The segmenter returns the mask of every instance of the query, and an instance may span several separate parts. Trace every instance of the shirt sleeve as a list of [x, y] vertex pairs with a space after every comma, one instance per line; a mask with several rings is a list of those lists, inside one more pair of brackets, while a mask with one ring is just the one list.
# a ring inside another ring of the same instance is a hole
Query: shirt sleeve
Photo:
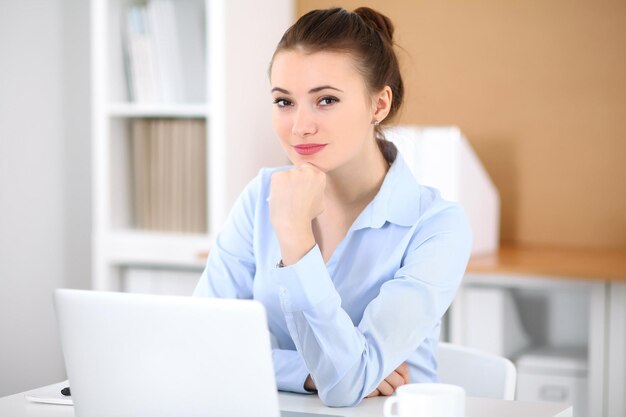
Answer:
[[304, 389], [304, 384], [309, 372], [302, 356], [297, 350], [273, 349], [272, 351], [274, 368], [276, 380], [277, 388], [282, 391], [287, 391], [299, 393], [312, 393]]
[[360, 322], [356, 327], [341, 306], [341, 299], [332, 282], [317, 245], [297, 263], [283, 268], [277, 268], [274, 275], [288, 329], [315, 383], [322, 401], [329, 406], [353, 406], [377, 388], [378, 384], [413, 353], [437, 324], [451, 303], [462, 278], [468, 260], [471, 247], [471, 233], [466, 217], [460, 208], [454, 206], [417, 228], [402, 265], [393, 278], [382, 285], [379, 294], [366, 308]]
[[260, 179], [259, 174], [246, 188], [236, 201], [228, 217], [210, 250], [205, 268], [194, 292], [194, 296], [199, 296], [225, 298], [238, 298], [251, 299], [253, 294], [253, 279], [256, 271], [253, 247], [254, 217], [255, 201], [257, 197]]
[[[259, 197], [261, 174], [249, 184], [234, 205], [210, 252], [206, 266], [196, 287], [193, 295], [198, 296], [222, 298], [241, 298], [248, 299], [253, 298], [253, 281], [256, 270], [256, 265], [253, 248], [254, 218], [255, 205]], [[275, 374], [278, 389], [286, 391], [305, 393], [304, 384], [309, 372], [300, 353], [295, 350], [276, 349], [272, 349]]]

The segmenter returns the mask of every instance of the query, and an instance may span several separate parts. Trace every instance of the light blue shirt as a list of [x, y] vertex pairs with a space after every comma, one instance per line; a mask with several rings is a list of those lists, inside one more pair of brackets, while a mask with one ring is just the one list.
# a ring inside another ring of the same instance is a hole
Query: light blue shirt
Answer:
[[272, 173], [281, 168], [263, 169], [241, 194], [216, 240], [194, 295], [229, 298], [253, 298], [264, 304], [272, 337], [274, 365], [278, 389], [303, 393], [304, 380], [310, 374], [324, 403], [333, 406], [355, 405], [377, 388], [381, 381], [405, 361], [410, 367], [410, 382], [432, 382], [437, 380], [436, 346], [439, 337], [441, 318], [451, 303], [464, 273], [471, 247], [471, 231], [465, 215], [459, 205], [443, 200], [436, 189], [418, 185], [399, 153], [376, 196], [358, 217], [326, 264], [318, 246], [314, 246], [298, 263], [282, 268], [276, 267], [281, 258], [279, 245], [270, 221], [268, 199]]

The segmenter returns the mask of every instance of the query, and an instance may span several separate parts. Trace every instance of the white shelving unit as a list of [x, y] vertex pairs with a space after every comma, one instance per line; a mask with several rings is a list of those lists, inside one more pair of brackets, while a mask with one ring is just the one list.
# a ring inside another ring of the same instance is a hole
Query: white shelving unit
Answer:
[[[508, 357], [518, 365], [518, 391], [515, 399], [530, 401], [553, 401], [574, 404], [574, 417], [601, 416], [606, 415], [604, 395], [607, 389], [605, 385], [607, 380], [605, 351], [607, 347], [607, 284], [599, 281], [561, 277], [520, 274], [467, 273], [448, 315], [448, 338], [451, 342], [475, 347]], [[534, 395], [541, 398], [528, 398]]]
[[[284, 30], [292, 23], [294, 14], [292, 0], [268, 0], [261, 2], [250, 0], [176, 0], [176, 4], [196, 8], [204, 27], [205, 66], [199, 88], [203, 88], [203, 100], [191, 102], [137, 103], [129, 99], [125, 69], [123, 36], [125, 13], [129, 5], [139, 3], [131, 0], [92, 0], [92, 81], [93, 201], [93, 287], [100, 290], [124, 290], [124, 273], [130, 268], [148, 268], [200, 271], [205, 263], [204, 257], [237, 196], [262, 166], [282, 165], [286, 161], [271, 128], [271, 103], [267, 70], [272, 53]], [[130, 144], [130, 123], [135, 118], [201, 119], [206, 121], [207, 230], [197, 234], [170, 233], [141, 230], [134, 225], [132, 218], [133, 207]]]

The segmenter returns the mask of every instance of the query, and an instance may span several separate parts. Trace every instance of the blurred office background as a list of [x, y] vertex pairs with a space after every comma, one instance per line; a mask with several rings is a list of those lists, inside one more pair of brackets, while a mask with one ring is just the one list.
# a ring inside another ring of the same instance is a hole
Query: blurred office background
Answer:
[[[355, 1], [298, 0], [294, 3], [297, 16], [310, 9], [338, 5], [351, 9], [364, 5], [379, 9], [394, 21], [408, 95], [399, 123], [423, 125], [457, 125], [464, 132], [496, 185], [501, 198], [501, 241], [537, 247], [583, 248], [602, 251], [626, 248], [626, 26], [626, 2], [620, 1], [499, 2]], [[0, 397], [60, 380], [64, 374], [50, 294], [57, 287], [91, 287], [91, 247], [90, 2], [83, 0], [0, 0]]]
[[90, 285], [91, 228], [90, 115], [89, 2], [82, 0], [0, 0], [0, 397], [65, 377], [51, 299], [52, 289], [59, 287], [86, 287]]

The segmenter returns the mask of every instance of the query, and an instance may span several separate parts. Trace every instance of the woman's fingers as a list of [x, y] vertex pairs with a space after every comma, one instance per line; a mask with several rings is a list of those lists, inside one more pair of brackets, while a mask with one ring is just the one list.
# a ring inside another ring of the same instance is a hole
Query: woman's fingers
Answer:
[[395, 389], [386, 379], [381, 382], [377, 388], [381, 395], [385, 396], [389, 396], [392, 395], [395, 390]]
[[386, 383], [392, 388], [392, 392], [394, 391], [400, 386], [405, 384], [405, 378], [401, 374], [396, 371], [393, 371], [385, 380]]
[[365, 398], [369, 398], [381, 395], [385, 396], [389, 396], [393, 394], [398, 387], [405, 384], [409, 382], [409, 368], [407, 364], [403, 363], [380, 383], [376, 390], [375, 390]]
[[401, 375], [404, 379], [405, 384], [409, 383], [409, 368], [408, 364], [404, 363], [402, 363], [396, 370], [397, 373]]
[[277, 171], [271, 176], [269, 203], [271, 223], [278, 233], [285, 228], [290, 233], [302, 225], [310, 227], [310, 222], [324, 210], [324, 192], [326, 184], [326, 174], [313, 166], [309, 165], [304, 165], [290, 170]]

